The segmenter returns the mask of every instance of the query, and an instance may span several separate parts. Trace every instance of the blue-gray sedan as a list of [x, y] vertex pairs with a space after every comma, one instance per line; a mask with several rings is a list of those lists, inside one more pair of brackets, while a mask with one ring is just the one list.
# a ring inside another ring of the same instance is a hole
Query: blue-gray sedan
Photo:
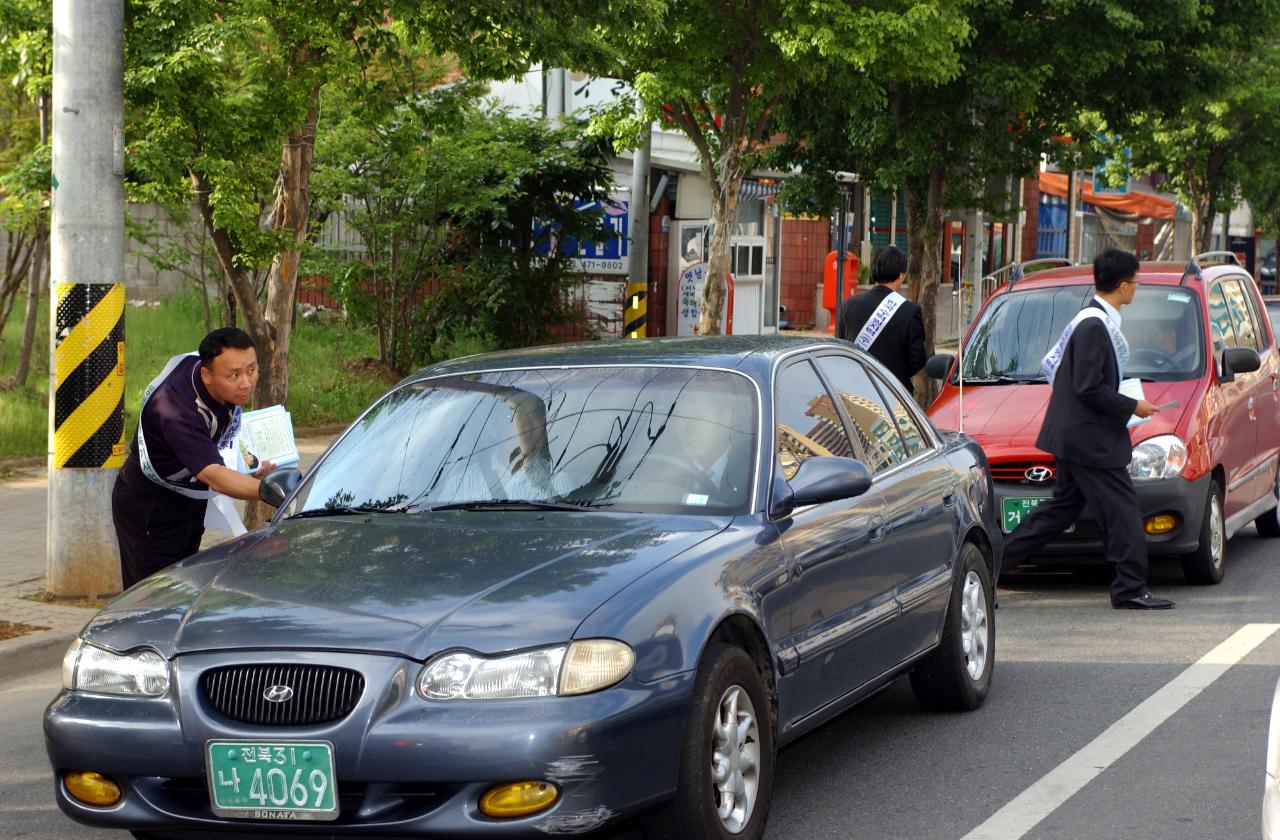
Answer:
[[985, 700], [994, 667], [994, 590], [1000, 558], [989, 469], [980, 448], [963, 435], [939, 433], [885, 369], [842, 341], [768, 337], [593, 343], [464, 358], [426, 368], [395, 387], [353, 424], [304, 478], [282, 471], [263, 490], [282, 506], [269, 526], [207, 551], [137, 584], [91, 620], [65, 656], [63, 688], [43, 720], [58, 804], [81, 823], [132, 830], [139, 837], [238, 835], [504, 837], [580, 834], [634, 818], [648, 837], [757, 838], [765, 832], [777, 747], [832, 718], [905, 672], [925, 707], [973, 709]]

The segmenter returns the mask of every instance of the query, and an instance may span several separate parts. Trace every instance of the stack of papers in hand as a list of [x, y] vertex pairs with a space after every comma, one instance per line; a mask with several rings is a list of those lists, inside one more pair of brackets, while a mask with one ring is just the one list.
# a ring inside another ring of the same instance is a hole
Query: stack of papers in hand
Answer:
[[264, 461], [273, 462], [277, 467], [296, 466], [299, 461], [299, 454], [294, 436], [290, 414], [280, 404], [243, 413], [239, 432], [232, 448], [223, 452], [224, 462], [231, 468], [244, 473], [251, 473], [257, 470]]
[[[1136, 400], [1144, 400], [1145, 396], [1142, 385], [1141, 380], [1137, 378], [1128, 378], [1121, 381], [1118, 389], [1121, 394], [1132, 398]], [[1132, 414], [1127, 423], [1127, 428], [1133, 428], [1137, 426], [1148, 422], [1150, 418], [1141, 418]]]

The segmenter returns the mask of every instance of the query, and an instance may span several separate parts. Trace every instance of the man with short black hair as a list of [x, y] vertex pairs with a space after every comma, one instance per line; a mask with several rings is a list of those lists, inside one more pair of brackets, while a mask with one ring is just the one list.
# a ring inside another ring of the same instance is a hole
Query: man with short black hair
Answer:
[[197, 552], [203, 535], [208, 500], [218, 493], [242, 500], [258, 499], [259, 478], [275, 468], [270, 462], [263, 463], [251, 477], [226, 467], [218, 450], [232, 445], [239, 426], [241, 407], [249, 401], [258, 378], [258, 364], [252, 339], [237, 328], [220, 328], [209, 333], [200, 343], [198, 353], [174, 357], [143, 394], [138, 433], [112, 490], [112, 512], [120, 553], [123, 584], [126, 589], [146, 577]]
[[1158, 411], [1158, 407], [1144, 399], [1136, 400], [1118, 392], [1130, 351], [1122, 332], [1119, 308], [1132, 302], [1138, 283], [1138, 259], [1126, 252], [1109, 248], [1094, 259], [1095, 296], [1065, 328], [1056, 346], [1044, 357], [1042, 371], [1053, 387], [1036, 446], [1055, 455], [1056, 471], [1054, 497], [1038, 505], [1005, 542], [1004, 566], [1012, 569], [1074, 524], [1086, 503], [1102, 529], [1105, 557], [1116, 565], [1110, 594], [1113, 607], [1144, 610], [1172, 608], [1174, 602], [1156, 596], [1147, 589], [1148, 561], [1140, 508], [1128, 470], [1132, 446], [1127, 424], [1132, 414], [1145, 419]]
[[874, 286], [867, 292], [846, 299], [840, 306], [837, 330], [837, 337], [850, 341], [885, 365], [902, 383], [910, 393], [914, 393], [912, 378], [926, 363], [925, 333], [921, 308], [900, 294], [907, 268], [906, 256], [895, 245], [887, 245], [878, 252], [873, 260], [871, 273]]

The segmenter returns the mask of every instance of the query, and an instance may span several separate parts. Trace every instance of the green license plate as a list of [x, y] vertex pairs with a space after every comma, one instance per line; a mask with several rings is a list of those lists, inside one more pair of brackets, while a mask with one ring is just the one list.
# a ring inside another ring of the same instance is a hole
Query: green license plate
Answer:
[[210, 741], [206, 745], [206, 762], [212, 809], [216, 815], [223, 817], [270, 820], [335, 820], [339, 813], [333, 764], [333, 746], [327, 742]]
[[[1004, 533], [1011, 533], [1021, 524], [1034, 508], [1051, 497], [1023, 497], [1019, 498], [1007, 497], [1002, 500], [1002, 526]], [[1064, 533], [1071, 533], [1076, 529], [1073, 523]]]

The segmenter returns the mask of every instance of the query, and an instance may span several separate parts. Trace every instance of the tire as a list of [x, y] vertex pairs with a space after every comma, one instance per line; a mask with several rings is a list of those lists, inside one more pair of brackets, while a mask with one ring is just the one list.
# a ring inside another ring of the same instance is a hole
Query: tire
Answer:
[[[771, 709], [762, 677], [753, 659], [740, 648], [713, 642], [702, 656], [682, 740], [677, 792], [671, 803], [640, 826], [646, 840], [683, 840], [687, 838], [706, 838], [710, 840], [757, 840], [763, 835], [770, 806], [775, 758]], [[738, 722], [742, 741], [734, 747], [735, 737], [725, 746], [717, 747], [723, 717], [731, 713]], [[745, 801], [725, 796], [725, 788], [739, 787], [746, 792]], [[716, 766], [732, 768], [724, 780], [716, 781]], [[718, 809], [723, 802], [727, 815], [722, 817]]]
[[1219, 584], [1224, 577], [1225, 555], [1225, 521], [1223, 509], [1223, 493], [1215, 478], [1209, 485], [1197, 548], [1194, 552], [1180, 556], [1185, 579], [1189, 583], [1203, 585]]
[[[1280, 537], [1280, 504], [1278, 506], [1256, 518], [1254, 522], [1259, 536], [1266, 538], [1275, 538]], [[1280, 471], [1278, 471], [1276, 486], [1272, 492], [1280, 501]]]
[[974, 544], [968, 542], [961, 551], [959, 573], [951, 594], [941, 640], [937, 649], [910, 673], [910, 683], [917, 700], [926, 708], [933, 710], [974, 710], [982, 705], [990, 689], [995, 660], [993, 589], [984, 556]]

